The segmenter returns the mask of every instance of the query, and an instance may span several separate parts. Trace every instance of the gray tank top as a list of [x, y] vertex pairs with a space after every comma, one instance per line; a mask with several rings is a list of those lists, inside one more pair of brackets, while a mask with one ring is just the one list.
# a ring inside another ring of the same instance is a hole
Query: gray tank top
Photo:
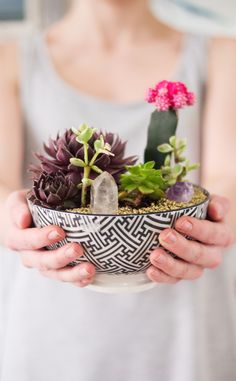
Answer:
[[[203, 345], [214, 330], [208, 327], [204, 332], [202, 327], [206, 327], [206, 302], [204, 305], [202, 290], [206, 291], [204, 278], [194, 282], [181, 282], [174, 286], [158, 284], [154, 289], [145, 292], [113, 295], [96, 293], [87, 289], [78, 289], [73, 286], [43, 278], [37, 271], [25, 269], [19, 264], [9, 296], [7, 322], [3, 350], [2, 381], [112, 381], [200, 381], [232, 381], [232, 355], [223, 356], [225, 341], [218, 345], [219, 358], [224, 358], [228, 365], [215, 372], [210, 361], [206, 361], [206, 354]], [[50, 59], [42, 36], [29, 39], [22, 44], [21, 100], [25, 121], [25, 165], [23, 173], [25, 185], [30, 185], [25, 175], [27, 167], [32, 160], [32, 151], [40, 150], [43, 141], [47, 141], [49, 136], [55, 137], [58, 132], [85, 122], [103, 130], [117, 132], [124, 140], [128, 140], [127, 154], [139, 154], [142, 161], [146, 139], [147, 127], [152, 107], [143, 101], [129, 104], [117, 104], [92, 97], [81, 92], [64, 82], [55, 71]], [[172, 79], [183, 81], [196, 93], [198, 101], [196, 106], [182, 111], [178, 131], [181, 136], [187, 136], [189, 143], [189, 156], [192, 161], [199, 161], [201, 136], [200, 124], [204, 87], [204, 78], [206, 50], [204, 40], [193, 36], [187, 36], [181, 58]]]
[[[43, 36], [40, 35], [33, 39], [27, 41], [23, 44], [22, 79], [21, 91], [22, 95], [22, 105], [26, 123], [26, 143], [24, 177], [26, 172], [25, 170], [29, 163], [33, 161], [32, 151], [41, 149], [43, 141], [47, 141], [49, 136], [55, 137], [57, 133], [73, 126], [78, 126], [81, 122], [85, 122], [102, 130], [118, 132], [123, 139], [128, 141], [127, 146], [127, 154], [139, 155], [142, 161], [147, 135], [147, 126], [153, 106], [148, 104], [143, 100], [128, 104], [119, 104], [109, 101], [105, 101], [83, 93], [71, 86], [60, 77], [55, 70], [51, 61]], [[195, 106], [181, 111], [178, 132], [181, 136], [186, 136], [189, 141], [189, 155], [193, 161], [198, 161], [200, 154], [200, 110], [203, 91], [204, 65], [205, 65], [204, 40], [187, 35], [184, 41], [183, 52], [173, 75], [173, 80], [180, 80], [186, 83], [196, 93], [198, 101]]]

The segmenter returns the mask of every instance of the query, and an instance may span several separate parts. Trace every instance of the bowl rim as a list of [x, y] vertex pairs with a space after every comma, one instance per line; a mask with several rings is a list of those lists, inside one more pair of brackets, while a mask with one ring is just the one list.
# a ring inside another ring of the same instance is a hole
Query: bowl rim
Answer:
[[206, 196], [206, 198], [202, 201], [196, 204], [175, 209], [169, 210], [165, 210], [158, 212], [135, 213], [123, 214], [102, 214], [86, 213], [82, 213], [63, 210], [57, 210], [52, 208], [48, 208], [41, 205], [33, 204], [29, 197], [28, 196], [30, 192], [30, 190], [28, 193], [26, 198], [28, 203], [31, 205], [41, 208], [45, 210], [49, 210], [55, 212], [68, 214], [72, 214], [81, 216], [85, 216], [106, 217], [124, 217], [137, 216], [156, 215], [160, 215], [173, 212], [177, 212], [182, 210], [200, 206], [201, 205], [208, 203], [210, 200], [210, 194], [206, 189], [199, 185], [192, 183], [194, 187], [200, 188]]

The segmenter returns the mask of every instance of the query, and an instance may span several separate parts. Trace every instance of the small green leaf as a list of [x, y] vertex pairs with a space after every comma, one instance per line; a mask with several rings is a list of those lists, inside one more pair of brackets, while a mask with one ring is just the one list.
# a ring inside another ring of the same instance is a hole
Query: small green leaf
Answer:
[[93, 168], [91, 169], [100, 174], [104, 172], [100, 169], [100, 168], [95, 165], [94, 165], [90, 168]]
[[87, 124], [82, 124], [77, 131], [75, 128], [72, 128], [72, 130], [76, 135], [77, 136], [76, 141], [82, 144], [84, 144], [88, 142], [96, 131], [98, 129], [94, 128], [91, 128], [86, 125]]
[[78, 167], [85, 167], [86, 165], [84, 161], [80, 159], [76, 158], [71, 158], [70, 161], [71, 164]]
[[171, 173], [171, 167], [169, 166], [164, 166], [166, 167], [162, 167], [162, 174], [167, 174]]
[[115, 156], [115, 154], [113, 154], [113, 153], [109, 151], [104, 149], [100, 149], [99, 152], [100, 154], [103, 153], [109, 156]]
[[186, 148], [187, 146], [187, 140], [185, 137], [184, 139], [180, 139], [178, 142], [177, 148], [178, 150], [182, 150]]
[[89, 128], [89, 126], [84, 123], [82, 123], [79, 128], [79, 131], [82, 132]]
[[176, 179], [175, 178], [173, 179], [169, 179], [168, 181], [168, 185], [170, 185], [170, 186], [175, 184], [176, 183]]
[[83, 140], [77, 135], [76, 140], [78, 143], [83, 144], [84, 144]]
[[196, 164], [189, 165], [187, 168], [188, 171], [195, 170], [200, 168], [200, 164], [198, 163], [194, 163]]
[[164, 162], [164, 166], [170, 166], [171, 158], [171, 156], [169, 155], [167, 155]]
[[183, 153], [186, 149], [186, 147], [182, 147], [177, 149], [177, 154], [178, 156]]
[[165, 143], [163, 144], [158, 146], [157, 148], [159, 152], [164, 153], [169, 153], [173, 151], [173, 149], [169, 144]]
[[106, 153], [111, 151], [111, 147], [108, 143], [104, 143], [104, 139], [102, 135], [100, 135], [100, 139], [96, 140], [94, 143], [94, 148], [97, 153], [103, 153], [108, 154]]
[[186, 161], [186, 158], [184, 157], [178, 157], [178, 161], [182, 163]]
[[127, 166], [126, 169], [131, 173], [129, 174], [135, 175], [139, 175], [140, 173], [140, 169], [139, 165], [135, 166]]
[[149, 194], [153, 193], [153, 189], [151, 189], [147, 187], [143, 186], [139, 186], [138, 188], [141, 193], [145, 194]]
[[96, 130], [91, 128], [87, 127], [89, 128], [83, 130], [80, 134], [81, 135], [78, 135], [77, 139], [80, 139], [81, 144], [82, 143], [86, 143], [90, 140], [93, 135], [95, 131]]
[[99, 152], [101, 148], [102, 150], [104, 147], [104, 142], [103, 142], [100, 140], [96, 140], [94, 143], [94, 148], [96, 152]]
[[150, 196], [151, 198], [156, 200], [164, 197], [165, 194], [161, 189], [157, 188], [156, 190], [155, 188], [154, 194], [153, 192]]
[[132, 184], [125, 186], [125, 190], [128, 190], [126, 191], [131, 192], [136, 189], [136, 184]]
[[181, 165], [177, 164], [176, 164], [173, 169], [173, 173], [175, 176], [179, 176], [181, 173], [183, 169]]
[[80, 132], [74, 127], [71, 128], [71, 129], [73, 133], [77, 136]]
[[144, 165], [144, 168], [147, 169], [153, 169], [155, 165], [155, 162], [153, 161], [148, 161], [150, 162], [146, 162]]
[[176, 144], [176, 136], [174, 135], [170, 137], [169, 142], [171, 146], [175, 148]]
[[105, 150], [110, 151], [111, 151], [111, 145], [109, 143], [105, 143], [104, 148]]

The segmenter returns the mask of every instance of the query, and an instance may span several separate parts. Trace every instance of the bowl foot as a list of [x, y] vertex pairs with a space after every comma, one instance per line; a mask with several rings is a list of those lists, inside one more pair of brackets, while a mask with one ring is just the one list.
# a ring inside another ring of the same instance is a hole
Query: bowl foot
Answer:
[[94, 291], [106, 293], [120, 293], [139, 292], [151, 289], [151, 288], [155, 287], [155, 283], [149, 280], [145, 273], [138, 273], [140, 274], [119, 275], [97, 274], [95, 277], [93, 284], [86, 287], [87, 288]]

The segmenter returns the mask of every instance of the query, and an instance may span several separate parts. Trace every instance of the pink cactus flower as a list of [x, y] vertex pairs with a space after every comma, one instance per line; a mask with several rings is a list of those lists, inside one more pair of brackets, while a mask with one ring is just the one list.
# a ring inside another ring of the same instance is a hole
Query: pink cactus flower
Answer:
[[149, 88], [147, 94], [146, 99], [148, 103], [154, 103], [157, 96], [157, 91], [155, 89]]
[[170, 109], [177, 110], [186, 106], [193, 105], [195, 101], [195, 96], [193, 92], [189, 92], [187, 88], [184, 83], [178, 82], [172, 82], [164, 80], [156, 85], [154, 89], [151, 87], [148, 91], [146, 99], [148, 103], [155, 103], [156, 107], [158, 111], [166, 111]]

